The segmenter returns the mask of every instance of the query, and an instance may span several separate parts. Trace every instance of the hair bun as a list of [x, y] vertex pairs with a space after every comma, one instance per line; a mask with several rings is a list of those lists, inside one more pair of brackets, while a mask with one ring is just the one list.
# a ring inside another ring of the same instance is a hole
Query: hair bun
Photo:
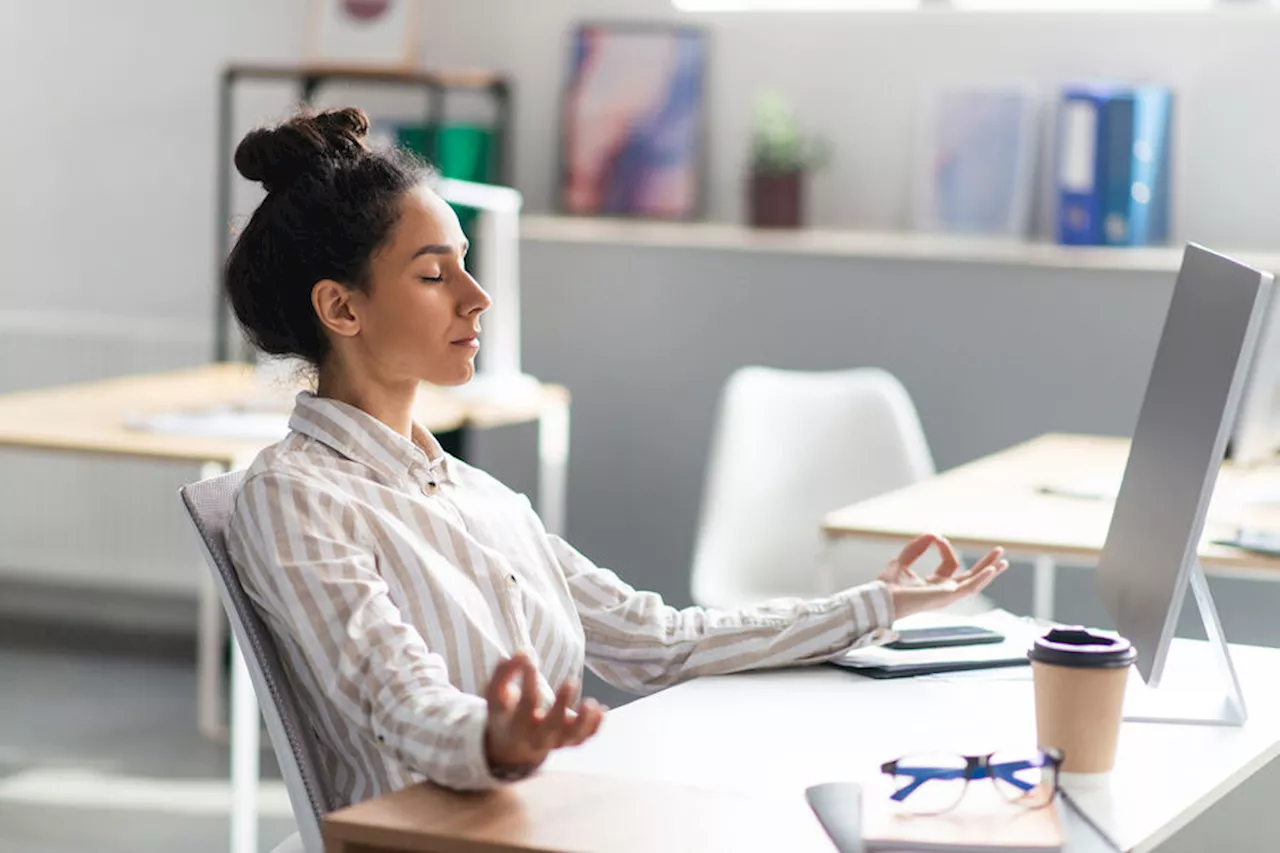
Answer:
[[256, 129], [247, 134], [237, 147], [234, 157], [236, 168], [246, 179], [262, 183], [268, 193], [284, 189], [301, 175], [327, 162], [355, 159], [368, 150], [366, 139], [369, 128], [368, 116], [359, 108], [343, 108], [312, 114], [299, 115], [274, 128]]

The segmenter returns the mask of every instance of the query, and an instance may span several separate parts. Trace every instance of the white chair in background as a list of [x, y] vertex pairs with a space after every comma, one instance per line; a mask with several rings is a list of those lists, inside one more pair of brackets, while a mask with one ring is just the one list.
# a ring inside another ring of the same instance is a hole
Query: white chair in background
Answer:
[[917, 482], [934, 474], [934, 465], [919, 418], [907, 391], [896, 378], [882, 369], [868, 368], [820, 372], [801, 372], [745, 366], [731, 375], [722, 392], [710, 453], [692, 569], [692, 596], [701, 605], [721, 608], [753, 603], [781, 596], [814, 597], [874, 579], [901, 547], [858, 543], [825, 545], [820, 528], [822, 517], [833, 509]]
[[[241, 470], [181, 487], [180, 495], [198, 533], [238, 647], [242, 651], [254, 693], [259, 697], [262, 714], [284, 781], [299, 831], [278, 844], [272, 853], [324, 853], [320, 819], [338, 803], [313, 749], [313, 737], [285, 676], [276, 645], [241, 584], [226, 549], [225, 535], [234, 496], [245, 474]], [[237, 719], [233, 709], [233, 727], [248, 724], [253, 732], [246, 741], [244, 731], [233, 731], [232, 852], [256, 851], [257, 808], [257, 718]], [[233, 688], [232, 704], [253, 698], [242, 696]], [[247, 756], [236, 754], [241, 744], [253, 753]]]

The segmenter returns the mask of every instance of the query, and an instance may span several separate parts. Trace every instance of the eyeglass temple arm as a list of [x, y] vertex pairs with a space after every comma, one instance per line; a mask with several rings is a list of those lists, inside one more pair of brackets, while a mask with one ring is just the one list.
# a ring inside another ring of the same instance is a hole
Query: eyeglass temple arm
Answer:
[[912, 768], [908, 770], [897, 769], [885, 771], [913, 777], [913, 781], [891, 795], [891, 799], [897, 802], [903, 801], [926, 782], [932, 780], [942, 780], [965, 779], [967, 775], [967, 771], [963, 769], [945, 768]]

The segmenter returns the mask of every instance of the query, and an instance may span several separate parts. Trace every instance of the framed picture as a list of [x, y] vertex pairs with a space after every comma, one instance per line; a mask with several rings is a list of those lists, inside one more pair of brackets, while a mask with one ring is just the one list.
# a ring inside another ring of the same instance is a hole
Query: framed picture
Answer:
[[410, 69], [420, 65], [420, 44], [423, 25], [422, 0], [310, 0], [308, 7], [305, 57], [310, 64], [351, 65]]
[[914, 226], [921, 231], [988, 236], [1023, 240], [1030, 235], [1042, 115], [1039, 94], [1030, 88], [1011, 85], [952, 85], [925, 93], [921, 96], [915, 173]]
[[568, 214], [686, 220], [701, 215], [704, 178], [706, 35], [700, 28], [659, 24], [595, 23], [580, 25], [573, 34], [570, 71], [561, 106], [559, 209]]

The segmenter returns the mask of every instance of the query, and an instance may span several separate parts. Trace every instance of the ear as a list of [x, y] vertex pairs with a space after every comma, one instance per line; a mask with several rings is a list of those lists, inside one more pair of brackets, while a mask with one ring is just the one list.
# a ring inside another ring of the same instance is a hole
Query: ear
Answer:
[[360, 318], [352, 299], [356, 292], [333, 280], [326, 279], [318, 282], [313, 286], [311, 297], [313, 308], [323, 327], [333, 334], [343, 337], [353, 337], [360, 332]]

